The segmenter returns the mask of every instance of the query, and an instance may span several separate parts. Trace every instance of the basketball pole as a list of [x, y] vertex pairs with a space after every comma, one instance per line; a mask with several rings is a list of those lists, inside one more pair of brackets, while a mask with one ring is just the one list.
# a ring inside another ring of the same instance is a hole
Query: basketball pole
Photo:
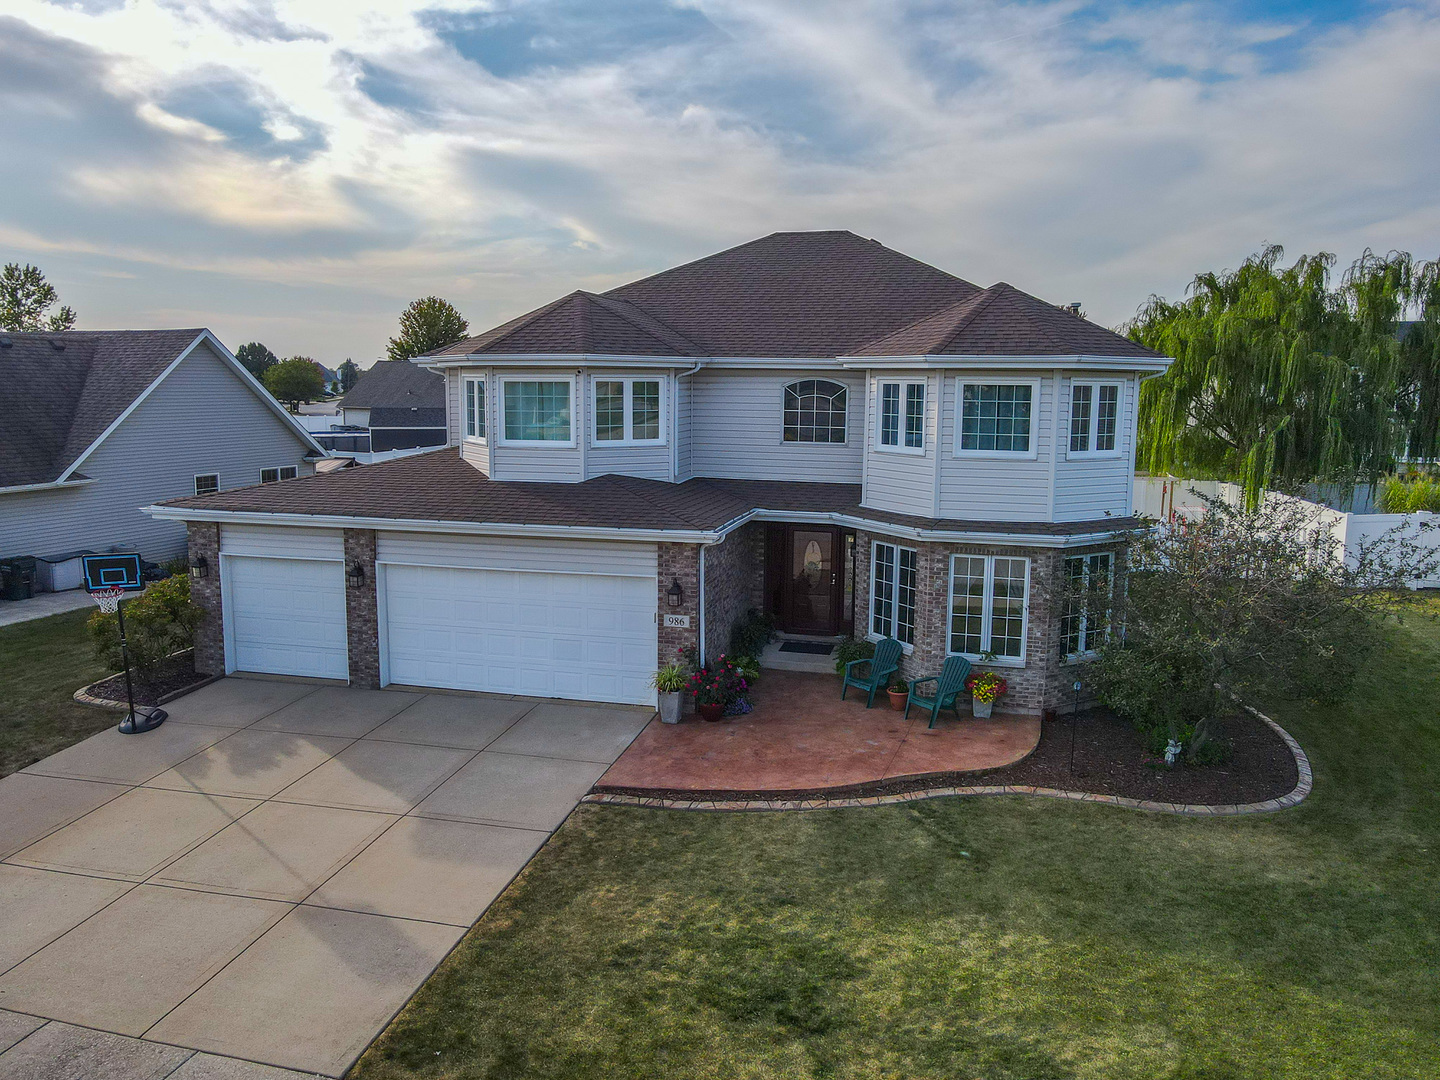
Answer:
[[157, 727], [166, 719], [168, 714], [160, 708], [149, 708], [145, 714], [137, 713], [134, 699], [129, 656], [123, 614], [123, 599], [116, 603], [117, 622], [127, 694], [128, 713], [119, 726], [120, 733], [129, 734], [144, 733]]

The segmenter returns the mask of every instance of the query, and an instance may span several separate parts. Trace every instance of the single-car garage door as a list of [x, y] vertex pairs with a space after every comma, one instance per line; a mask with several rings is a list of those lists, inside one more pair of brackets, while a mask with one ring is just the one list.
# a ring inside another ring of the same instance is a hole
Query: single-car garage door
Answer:
[[649, 683], [657, 655], [655, 549], [653, 545], [421, 537], [414, 534], [382, 534], [377, 545], [382, 581], [383, 664], [387, 683], [651, 705], [655, 694]]
[[228, 670], [342, 679], [348, 676], [343, 545], [338, 531], [235, 526], [223, 528], [221, 547], [223, 601]]

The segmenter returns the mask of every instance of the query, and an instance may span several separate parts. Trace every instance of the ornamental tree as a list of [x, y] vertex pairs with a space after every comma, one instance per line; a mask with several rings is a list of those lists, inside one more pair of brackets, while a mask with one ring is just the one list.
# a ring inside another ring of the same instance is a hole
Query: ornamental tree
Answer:
[[1182, 746], [1188, 761], [1204, 760], [1219, 718], [1233, 708], [1234, 700], [1276, 694], [1326, 702], [1340, 700], [1351, 690], [1380, 641], [1382, 619], [1399, 614], [1416, 599], [1407, 582], [1431, 576], [1440, 560], [1433, 548], [1436, 534], [1420, 523], [1390, 531], [1345, 556], [1309, 503], [1272, 494], [1253, 507], [1205, 498], [1202, 516], [1135, 531], [1128, 539], [1126, 586], [1109, 599], [1118, 632], [1103, 646], [1092, 672], [1102, 701], [1146, 728], [1160, 731]]

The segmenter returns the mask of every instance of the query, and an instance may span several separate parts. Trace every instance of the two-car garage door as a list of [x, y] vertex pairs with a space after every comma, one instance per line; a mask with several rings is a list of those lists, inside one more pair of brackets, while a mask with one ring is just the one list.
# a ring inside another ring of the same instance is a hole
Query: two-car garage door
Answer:
[[380, 585], [381, 664], [385, 682], [539, 696], [631, 703], [654, 703], [649, 678], [656, 661], [656, 553], [653, 545], [571, 541], [529, 541], [381, 533], [377, 545]]

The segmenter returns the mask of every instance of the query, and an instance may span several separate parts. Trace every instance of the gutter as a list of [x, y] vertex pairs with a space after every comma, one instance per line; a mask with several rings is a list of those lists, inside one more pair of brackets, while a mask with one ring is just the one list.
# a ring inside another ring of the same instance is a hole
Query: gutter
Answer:
[[14, 494], [38, 491], [76, 488], [85, 486], [95, 482], [95, 478], [87, 477], [82, 479], [66, 480], [58, 480], [40, 483], [7, 487], [0, 487], [0, 495]]

